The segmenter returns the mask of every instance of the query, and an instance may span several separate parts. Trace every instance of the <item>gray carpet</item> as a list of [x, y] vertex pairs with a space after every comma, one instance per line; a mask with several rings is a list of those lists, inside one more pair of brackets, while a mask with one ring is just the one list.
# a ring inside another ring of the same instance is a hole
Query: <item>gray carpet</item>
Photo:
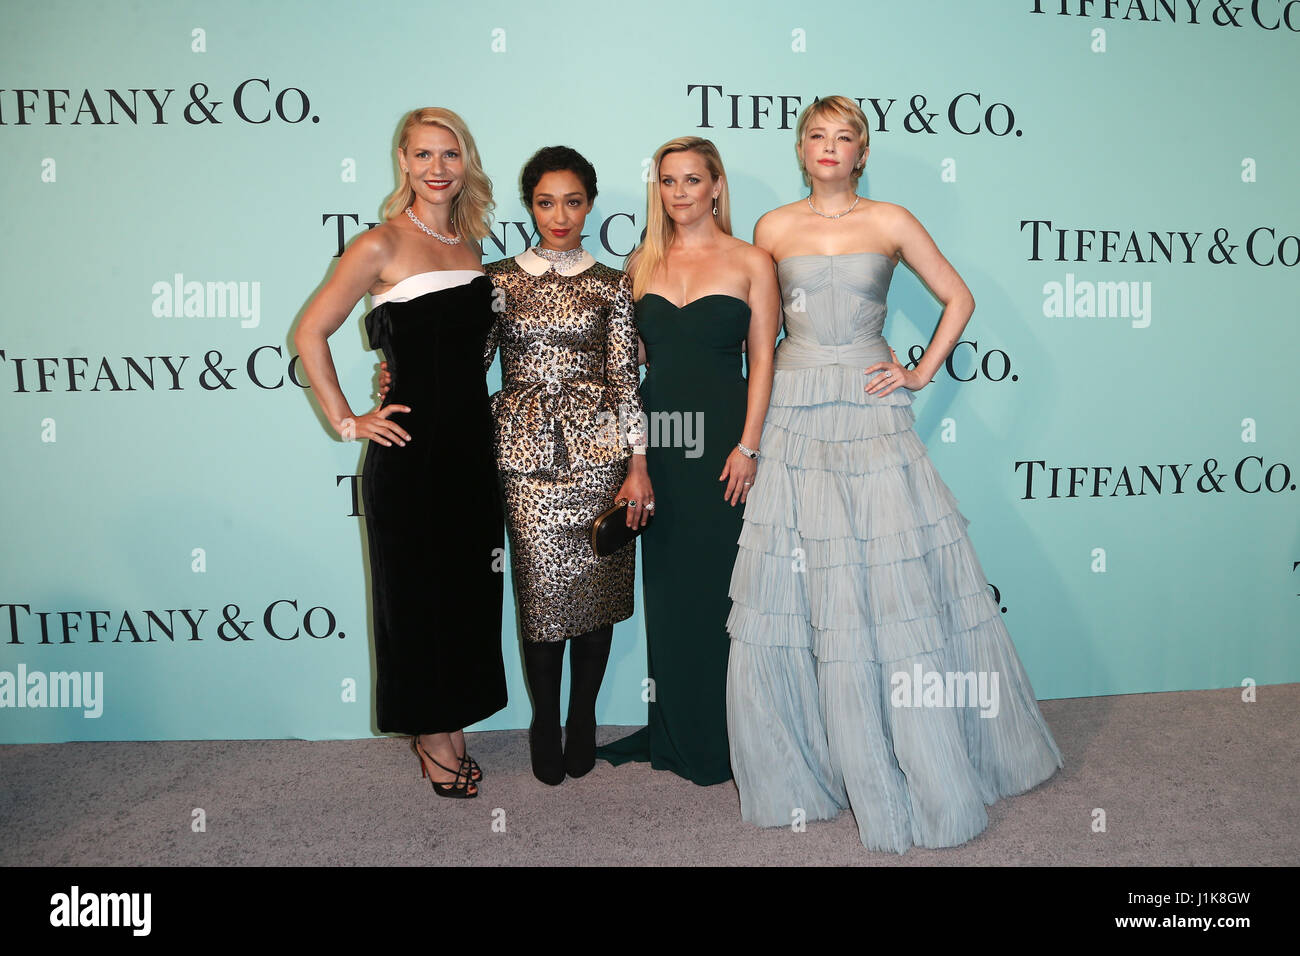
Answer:
[[[1300, 862], [1300, 789], [1295, 732], [1300, 723], [1300, 684], [1260, 687], [1257, 703], [1241, 703], [1239, 689], [1048, 701], [1041, 706], [1065, 758], [1066, 768], [1034, 791], [993, 805], [988, 830], [963, 847], [941, 850], [913, 849], [901, 856], [863, 849], [850, 812], [801, 832], [761, 829], [741, 822], [733, 784], [702, 788], [641, 764], [612, 767], [601, 761], [589, 776], [552, 788], [535, 781], [529, 770], [525, 731], [470, 734], [470, 749], [488, 774], [477, 800], [456, 801], [434, 797], [403, 738], [332, 742], [268, 741], [74, 743], [0, 746], [0, 863], [8, 865], [425, 865], [429, 864], [832, 865], [1294, 865]], [[1106, 812], [1106, 833], [1092, 832], [1094, 807]], [[192, 832], [194, 809], [205, 811], [207, 832]], [[606, 727], [600, 741], [621, 737], [629, 729]]]

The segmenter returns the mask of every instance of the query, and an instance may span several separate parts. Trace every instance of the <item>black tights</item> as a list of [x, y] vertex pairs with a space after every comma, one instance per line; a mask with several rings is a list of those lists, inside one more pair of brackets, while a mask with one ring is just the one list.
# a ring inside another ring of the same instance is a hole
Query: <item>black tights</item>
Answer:
[[[608, 625], [565, 641], [541, 642], [523, 641], [525, 672], [533, 704], [534, 715], [530, 729], [530, 749], [534, 774], [540, 780], [553, 785], [561, 782], [566, 772], [572, 777], [581, 777], [595, 765], [595, 705], [610, 651], [613, 626]], [[560, 691], [565, 644], [570, 646], [571, 682], [567, 722], [567, 738], [562, 751], [560, 739]]]

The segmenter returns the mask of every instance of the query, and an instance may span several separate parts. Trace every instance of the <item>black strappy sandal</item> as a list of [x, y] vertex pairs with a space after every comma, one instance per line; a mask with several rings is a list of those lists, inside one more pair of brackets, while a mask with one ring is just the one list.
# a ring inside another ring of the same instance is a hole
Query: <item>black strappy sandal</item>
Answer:
[[467, 749], [465, 755], [460, 758], [462, 766], [468, 766], [470, 771], [469, 776], [471, 781], [477, 784], [483, 779], [484, 775], [482, 769], [473, 758], [468, 755]]
[[[470, 779], [464, 758], [460, 763], [458, 771], [453, 771], [440, 763], [418, 744], [418, 736], [411, 736], [411, 746], [421, 764], [422, 777], [428, 778], [436, 794], [443, 797], [460, 799], [477, 798], [477, 788], [470, 792], [469, 787], [475, 782]], [[447, 772], [455, 772], [455, 779], [450, 782], [437, 782], [429, 775], [423, 757], [427, 757], [436, 766]]]

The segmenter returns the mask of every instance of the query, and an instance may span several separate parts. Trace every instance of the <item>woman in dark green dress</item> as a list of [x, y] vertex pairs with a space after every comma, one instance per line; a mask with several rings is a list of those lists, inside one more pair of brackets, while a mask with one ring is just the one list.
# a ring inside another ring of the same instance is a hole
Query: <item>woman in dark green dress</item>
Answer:
[[[648, 471], [655, 491], [654, 516], [642, 536], [649, 707], [647, 727], [598, 751], [598, 756], [615, 764], [638, 760], [706, 786], [731, 779], [725, 708], [726, 674], [730, 641], [724, 626], [730, 609], [729, 584], [741, 526], [741, 509], [755, 474], [758, 444], [770, 394], [775, 341], [779, 325], [779, 291], [770, 255], [731, 235], [729, 201], [723, 164], [711, 141], [687, 136], [663, 145], [655, 154], [649, 187], [646, 237], [627, 261], [647, 370], [641, 393], [649, 428]], [[741, 353], [748, 352], [748, 379]]]

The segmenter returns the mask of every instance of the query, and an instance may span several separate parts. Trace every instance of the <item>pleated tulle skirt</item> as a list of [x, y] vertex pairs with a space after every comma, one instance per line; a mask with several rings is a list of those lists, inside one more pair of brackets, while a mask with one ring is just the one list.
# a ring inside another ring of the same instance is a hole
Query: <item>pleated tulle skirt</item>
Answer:
[[732, 765], [745, 819], [766, 827], [827, 818], [851, 807], [865, 847], [902, 852], [912, 845], [940, 847], [964, 843], [987, 827], [986, 804], [1029, 789], [1052, 775], [1063, 762], [992, 597], [953, 496], [939, 477], [914, 429], [909, 392], [867, 397], [860, 369], [832, 366], [776, 372], [757, 478], [748, 500], [730, 592], [727, 713]]

